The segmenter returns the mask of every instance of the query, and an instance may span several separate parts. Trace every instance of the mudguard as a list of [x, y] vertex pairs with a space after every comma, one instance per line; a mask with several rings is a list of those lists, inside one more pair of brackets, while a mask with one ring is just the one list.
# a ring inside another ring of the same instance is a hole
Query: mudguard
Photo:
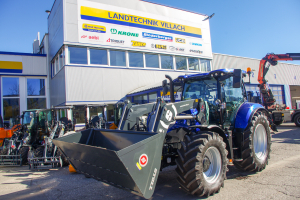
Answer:
[[264, 107], [260, 104], [245, 102], [240, 107], [237, 113], [235, 121], [235, 128], [244, 129], [248, 126], [249, 122], [249, 120], [256, 111], [260, 109], [264, 109]]

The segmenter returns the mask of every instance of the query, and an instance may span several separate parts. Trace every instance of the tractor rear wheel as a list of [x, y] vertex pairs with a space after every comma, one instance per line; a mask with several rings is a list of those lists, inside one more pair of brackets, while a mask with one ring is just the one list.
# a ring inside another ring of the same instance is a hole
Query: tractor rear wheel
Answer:
[[178, 177], [177, 179], [179, 183], [185, 191], [193, 195], [200, 196], [210, 196], [219, 191], [224, 184], [224, 180], [226, 177], [227, 165], [228, 161], [227, 156], [228, 152], [226, 149], [226, 145], [223, 141], [223, 138], [216, 133], [207, 131], [203, 131], [193, 135], [186, 135], [183, 142], [181, 142], [182, 146], [178, 151], [178, 157], [176, 160], [177, 167], [176, 170]]
[[3, 150], [2, 148], [1, 155], [7, 155], [8, 151], [8, 148], [4, 148]]
[[242, 149], [242, 161], [234, 161], [234, 165], [239, 169], [246, 171], [260, 171], [264, 169], [268, 163], [268, 159], [270, 158], [271, 144], [271, 140], [269, 122], [267, 118], [264, 114], [260, 113], [255, 113], [252, 119], [251, 125], [244, 133], [244, 146], [240, 145]]
[[28, 163], [28, 155], [29, 147], [26, 146], [25, 148], [24, 146], [20, 148], [19, 153], [22, 159], [22, 165], [24, 165]]
[[40, 157], [44, 157], [44, 146], [40, 146], [34, 150], [34, 156], [35, 158]]
[[294, 122], [296, 126], [300, 127], [300, 114], [297, 114], [294, 119]]

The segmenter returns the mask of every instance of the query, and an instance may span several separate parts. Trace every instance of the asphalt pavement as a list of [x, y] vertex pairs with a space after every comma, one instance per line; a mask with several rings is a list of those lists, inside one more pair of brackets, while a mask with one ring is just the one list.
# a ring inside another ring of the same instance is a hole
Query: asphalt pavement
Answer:
[[[208, 198], [209, 199], [277, 199], [300, 199], [300, 128], [291, 123], [285, 123], [278, 127], [278, 132], [272, 135], [272, 151], [268, 166], [262, 172], [256, 173], [248, 173], [239, 171], [233, 166], [229, 166], [229, 170], [224, 188], [217, 194]], [[68, 167], [56, 169], [39, 171], [30, 171], [27, 166], [21, 167], [0, 167], [0, 200], [11, 199], [28, 199], [32, 200], [39, 199], [109, 199], [113, 200], [134, 199], [143, 199], [143, 198], [125, 191], [95, 180], [91, 178], [87, 178], [81, 174], [76, 174], [69, 173]], [[160, 199], [199, 199], [197, 197], [187, 194], [182, 190], [176, 180], [176, 175], [174, 172], [175, 167], [169, 167], [160, 172], [155, 192], [152, 198], [153, 200]]]

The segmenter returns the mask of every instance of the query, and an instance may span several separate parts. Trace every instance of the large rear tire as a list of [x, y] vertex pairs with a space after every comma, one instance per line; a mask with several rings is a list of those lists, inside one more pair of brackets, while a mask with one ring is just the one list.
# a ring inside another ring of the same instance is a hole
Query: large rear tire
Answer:
[[216, 133], [207, 131], [203, 131], [191, 136], [186, 135], [183, 142], [181, 142], [182, 146], [178, 151], [178, 157], [176, 160], [177, 167], [176, 170], [178, 177], [177, 179], [179, 183], [185, 191], [193, 195], [200, 196], [210, 196], [219, 191], [224, 184], [224, 179], [226, 179], [227, 163], [228, 163], [226, 145], [223, 141], [223, 138]]
[[300, 127], [300, 114], [297, 114], [294, 119], [294, 122], [296, 126]]
[[270, 158], [271, 144], [271, 140], [269, 122], [267, 118], [264, 114], [260, 113], [255, 113], [252, 119], [251, 125], [244, 133], [244, 146], [242, 146], [242, 161], [234, 161], [234, 164], [238, 169], [246, 171], [260, 171], [264, 169], [268, 163], [268, 159]]

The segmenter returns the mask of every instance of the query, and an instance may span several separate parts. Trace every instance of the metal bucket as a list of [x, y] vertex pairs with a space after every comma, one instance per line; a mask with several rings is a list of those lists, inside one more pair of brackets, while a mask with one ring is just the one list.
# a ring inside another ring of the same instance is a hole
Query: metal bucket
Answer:
[[161, 163], [161, 158], [163, 143], [165, 135], [164, 133], [143, 132], [100, 129], [90, 129], [79, 132], [53, 140], [54, 144], [59, 147], [77, 172], [84, 174], [93, 178], [109, 184], [129, 191], [145, 198], [149, 198], [152, 196], [156, 183]]

